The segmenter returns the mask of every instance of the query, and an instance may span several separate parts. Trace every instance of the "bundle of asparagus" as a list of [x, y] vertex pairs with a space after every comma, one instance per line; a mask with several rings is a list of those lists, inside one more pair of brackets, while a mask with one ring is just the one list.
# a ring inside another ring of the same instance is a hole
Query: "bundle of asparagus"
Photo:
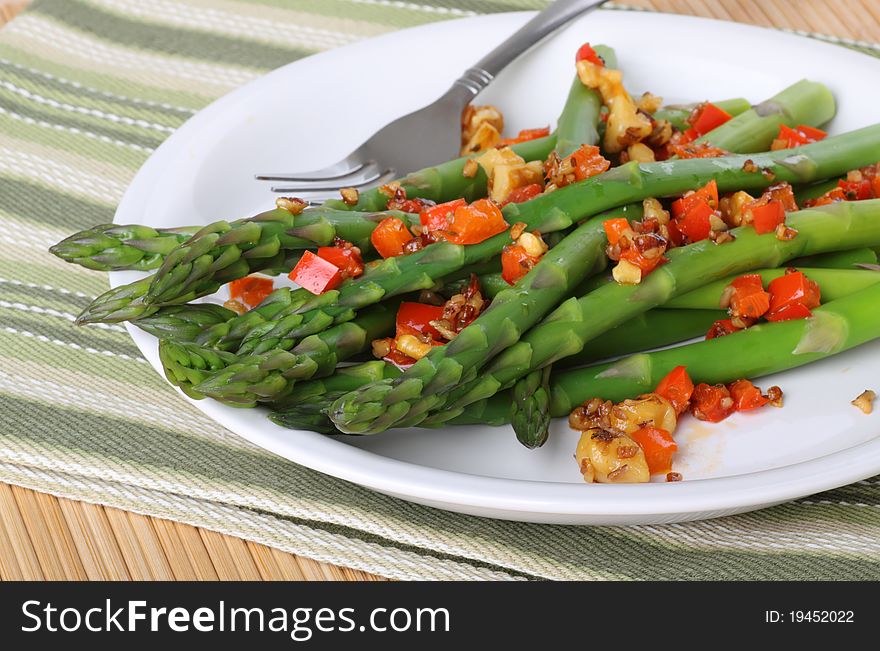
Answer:
[[[600, 47], [579, 51], [578, 71], [554, 133], [523, 132], [514, 141], [489, 143], [483, 151], [407, 176], [392, 184], [317, 206], [286, 197], [274, 209], [249, 218], [197, 227], [158, 229], [137, 225], [100, 225], [67, 238], [50, 249], [57, 256], [90, 269], [154, 271], [151, 275], [98, 296], [77, 319], [78, 324], [130, 321], [160, 339], [159, 352], [168, 379], [195, 400], [207, 397], [240, 407], [269, 406], [274, 423], [327, 433], [374, 434], [395, 427], [512, 423], [519, 441], [532, 448], [545, 442], [551, 418], [566, 415], [589, 399], [623, 400], [650, 392], [674, 367], [685, 366], [695, 383], [728, 383], [802, 365], [880, 337], [880, 319], [870, 303], [880, 298], [875, 249], [880, 246], [880, 197], [880, 181], [857, 171], [880, 160], [880, 124], [826, 139], [818, 128], [835, 114], [834, 98], [823, 85], [803, 80], [753, 108], [743, 99], [662, 108], [651, 94], [635, 100], [622, 88], [613, 51]], [[751, 272], [758, 289], [785, 278], [787, 265], [818, 285], [824, 305], [793, 320], [761, 324], [751, 315], [725, 336], [654, 352], [642, 352], [717, 332], [740, 274]], [[249, 310], [192, 301], [254, 274], [298, 273], [316, 264], [335, 273], [320, 287], [278, 288]], [[618, 233], [658, 243], [639, 258], [621, 252]], [[706, 202], [705, 232], [687, 222], [690, 206]], [[419, 324], [405, 321], [405, 308], [432, 314]], [[456, 223], [460, 215], [479, 225], [479, 237]], [[739, 220], [725, 224], [717, 193]], [[390, 223], [397, 238], [393, 254], [384, 238]], [[659, 200], [675, 199], [672, 219]], [[602, 273], [610, 258], [617, 263], [611, 278]], [[362, 361], [373, 349], [384, 360]], [[765, 192], [759, 200], [744, 193]]]

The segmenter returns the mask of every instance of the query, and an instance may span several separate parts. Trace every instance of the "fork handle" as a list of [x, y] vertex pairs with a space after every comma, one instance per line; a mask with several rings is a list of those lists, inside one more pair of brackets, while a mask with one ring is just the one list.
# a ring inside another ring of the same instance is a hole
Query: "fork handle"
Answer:
[[470, 93], [469, 101], [488, 85], [501, 70], [525, 51], [544, 38], [579, 16], [603, 4], [607, 0], [557, 0], [531, 19], [525, 25], [485, 56], [474, 66], [465, 71], [461, 77], [454, 82], [454, 86], [462, 87]]

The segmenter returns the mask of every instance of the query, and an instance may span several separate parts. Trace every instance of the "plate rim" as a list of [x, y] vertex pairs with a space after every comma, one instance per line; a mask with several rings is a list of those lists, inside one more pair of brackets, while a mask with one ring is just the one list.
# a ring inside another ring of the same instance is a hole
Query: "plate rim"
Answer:
[[[880, 473], [880, 437], [823, 456], [773, 468], [727, 476], [691, 480], [683, 482], [630, 485], [583, 484], [486, 476], [432, 467], [390, 457], [339, 442], [333, 437], [323, 437], [306, 453], [296, 451], [289, 441], [298, 435], [319, 436], [314, 433], [283, 429], [265, 419], [266, 426], [244, 433], [235, 424], [234, 409], [209, 400], [194, 401], [175, 388], [179, 394], [214, 421], [252, 443], [282, 457], [315, 470], [387, 494], [449, 510], [524, 521], [594, 524], [622, 518], [654, 518], [671, 515], [680, 520], [707, 517], [715, 513], [751, 510], [842, 486]], [[446, 30], [460, 20], [498, 22], [524, 20], [534, 12], [497, 13], [426, 24], [389, 33], [307, 57], [267, 73], [212, 102], [188, 120], [153, 152], [132, 180], [116, 210], [114, 222], [136, 223], [140, 196], [162, 172], [162, 157], [184, 145], [201, 124], [222, 112], [241, 97], [290, 74], [291, 69], [311, 64], [315, 59], [345, 56], [347, 52], [379, 39], [392, 40], [403, 32]], [[809, 42], [812, 47], [874, 58], [830, 43], [768, 28], [698, 17], [651, 12], [654, 21], [693, 22], [721, 31], [770, 33], [789, 42]], [[125, 326], [138, 348], [164, 380], [155, 350], [155, 339], [126, 322]], [[112, 288], [143, 275], [130, 272], [111, 272], [110, 283]], [[604, 14], [626, 14], [617, 10], [600, 10]]]

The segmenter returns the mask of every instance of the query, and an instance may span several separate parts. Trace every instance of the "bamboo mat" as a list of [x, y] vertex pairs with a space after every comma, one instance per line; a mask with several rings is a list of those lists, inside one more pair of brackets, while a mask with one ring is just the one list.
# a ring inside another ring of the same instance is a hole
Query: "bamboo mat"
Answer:
[[[334, 566], [280, 551], [256, 543], [175, 522], [53, 496], [0, 483], [0, 580], [43, 579], [74, 579], [283, 580], [382, 580], [360, 571]], [[880, 42], [880, 0], [648, 0], [629, 0], [629, 5], [657, 10], [831, 35], [872, 42]], [[28, 3], [24, 0], [0, 0], [0, 25], [10, 19]]]

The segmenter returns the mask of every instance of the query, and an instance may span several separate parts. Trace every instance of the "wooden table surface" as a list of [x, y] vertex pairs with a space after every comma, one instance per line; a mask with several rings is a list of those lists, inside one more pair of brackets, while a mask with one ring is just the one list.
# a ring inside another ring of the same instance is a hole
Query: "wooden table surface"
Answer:
[[[0, 579], [59, 579], [304, 580], [384, 580], [360, 571], [338, 567], [280, 551], [259, 544], [183, 524], [48, 495], [0, 483]], [[673, 13], [703, 16], [752, 24], [817, 32], [880, 43], [880, 0], [650, 0], [629, 0], [628, 4]], [[0, 0], [0, 26], [27, 5], [27, 0]]]

